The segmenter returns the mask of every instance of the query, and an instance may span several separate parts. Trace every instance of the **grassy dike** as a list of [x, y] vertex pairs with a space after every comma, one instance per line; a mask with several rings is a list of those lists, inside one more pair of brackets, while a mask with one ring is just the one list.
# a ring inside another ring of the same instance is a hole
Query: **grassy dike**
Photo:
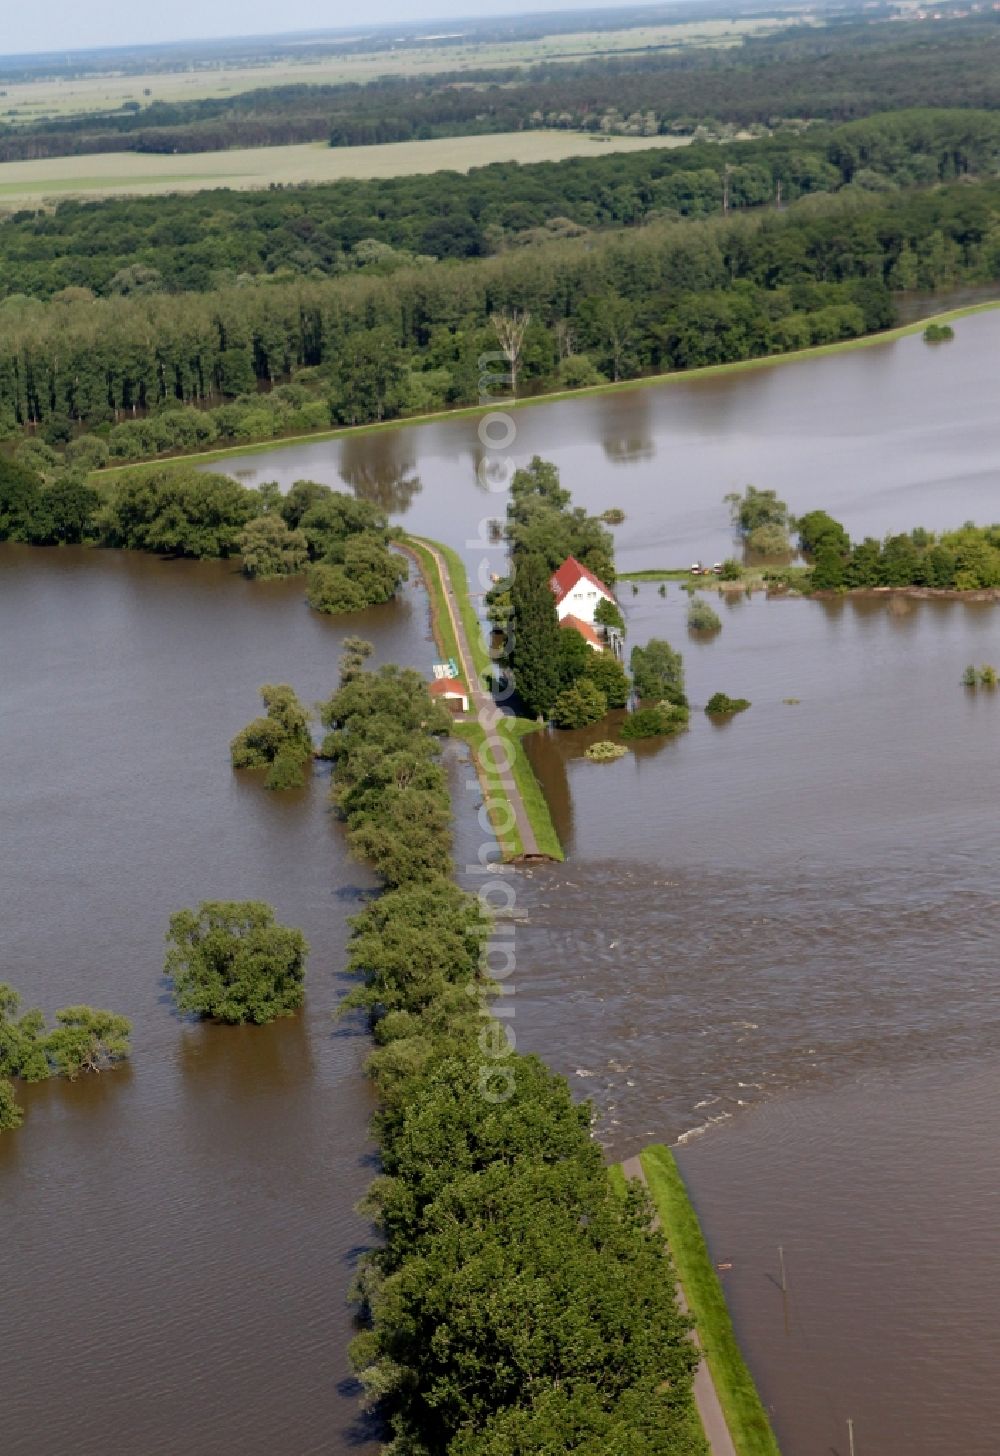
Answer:
[[642, 1151], [641, 1162], [657, 1212], [709, 1366], [738, 1456], [780, 1456], [776, 1438], [736, 1339], [723, 1290], [711, 1260], [697, 1216], [670, 1148], [655, 1144]]
[[[503, 402], [506, 410], [530, 408], [558, 402], [694, 380], [719, 377], [840, 354], [922, 333], [930, 323], [947, 324], [971, 315], [1000, 308], [1000, 300], [991, 300], [944, 311], [908, 324], [838, 342], [720, 364], [648, 375], [571, 390], [553, 390]], [[190, 453], [163, 455], [101, 468], [88, 477], [91, 484], [137, 467], [172, 461], [199, 464], [256, 454], [263, 454], [300, 444], [311, 444], [379, 433], [455, 419], [479, 417], [488, 411], [478, 404], [412, 415], [355, 426], [345, 426]]]
[[[417, 559], [431, 602], [432, 629], [441, 654], [460, 662], [462, 657], [446, 599], [445, 590], [431, 547], [445, 560], [454, 588], [457, 606], [473, 658], [473, 667], [482, 685], [493, 664], [483, 641], [480, 623], [472, 603], [466, 569], [456, 550], [441, 543], [405, 535], [398, 539]], [[512, 717], [505, 719], [504, 729], [511, 753], [511, 772], [535, 834], [539, 851], [561, 862], [565, 857], [543, 792], [524, 750], [522, 739], [541, 725], [533, 720]], [[496, 772], [486, 751], [487, 733], [476, 718], [454, 724], [453, 732], [469, 745], [486, 799], [508, 801], [501, 775]], [[518, 858], [524, 851], [516, 825], [508, 828], [513, 813], [493, 815], [506, 859]]]

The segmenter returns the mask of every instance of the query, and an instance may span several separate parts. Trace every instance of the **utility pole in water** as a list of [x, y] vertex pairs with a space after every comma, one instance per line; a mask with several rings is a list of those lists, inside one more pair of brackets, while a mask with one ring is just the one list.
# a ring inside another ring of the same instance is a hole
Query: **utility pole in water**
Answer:
[[778, 1245], [778, 1250], [780, 1266], [781, 1282], [782, 1293], [787, 1294], [787, 1281], [784, 1257], [783, 1246]]
[[848, 1428], [849, 1444], [849, 1456], [856, 1456], [854, 1436], [854, 1424], [852, 1419], [848, 1418], [847, 1424]]

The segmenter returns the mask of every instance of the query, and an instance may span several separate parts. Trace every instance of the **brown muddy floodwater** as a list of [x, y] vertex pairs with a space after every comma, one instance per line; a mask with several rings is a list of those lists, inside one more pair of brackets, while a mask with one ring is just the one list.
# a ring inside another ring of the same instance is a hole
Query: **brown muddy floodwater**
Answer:
[[[521, 1047], [541, 1052], [595, 1103], [595, 1131], [615, 1156], [653, 1139], [674, 1141], [726, 1281], [740, 1335], [788, 1456], [847, 1452], [846, 1418], [855, 1419], [858, 1456], [994, 1456], [1000, 1422], [996, 1312], [1000, 1298], [997, 988], [1000, 694], [961, 688], [965, 663], [1000, 662], [1000, 608], [965, 603], [749, 601], [720, 605], [724, 629], [712, 640], [688, 638], [680, 592], [624, 589], [631, 642], [662, 634], [683, 647], [695, 707], [718, 689], [753, 700], [749, 713], [718, 726], [695, 710], [688, 733], [605, 766], [583, 760], [588, 733], [528, 740], [570, 857], [518, 877], [514, 1024]], [[83, 999], [128, 1013], [136, 1023], [132, 1066], [99, 1079], [24, 1089], [25, 1128], [0, 1140], [2, 1456], [95, 1456], [109, 1441], [142, 1456], [346, 1452], [368, 1439], [348, 1377], [346, 1289], [368, 1228], [351, 1210], [372, 1172], [363, 1029], [328, 1017], [341, 991], [346, 917], [373, 882], [346, 858], [321, 775], [302, 793], [274, 795], [228, 768], [227, 741], [255, 713], [260, 683], [287, 680], [310, 702], [332, 689], [341, 638], [360, 629], [387, 659], [426, 667], [432, 653], [421, 590], [364, 617], [324, 621], [305, 608], [300, 584], [247, 584], [226, 564], [162, 563], [114, 552], [0, 550], [1, 976], [46, 1010]], [[953, 344], [932, 350], [916, 338], [801, 364], [533, 408], [517, 414], [516, 460], [538, 453], [558, 461], [578, 503], [628, 512], [617, 534], [622, 569], [717, 558], [732, 549], [721, 496], [749, 482], [778, 488], [796, 511], [825, 506], [858, 535], [1000, 517], [1000, 421], [995, 384], [1000, 314], [962, 320]], [[190, 1026], [173, 1016], [160, 975], [169, 912], [206, 897], [265, 897], [313, 943], [306, 1012], [271, 1029]], [[246, 478], [342, 480], [480, 566], [479, 522], [504, 513], [503, 493], [479, 487], [475, 421], [459, 420], [227, 461]], [[478, 793], [456, 774], [459, 857], [476, 861]], [[778, 1244], [787, 1250], [789, 1300], [775, 1286]]]
[[[345, 919], [373, 880], [346, 857], [341, 831], [327, 810], [322, 769], [308, 790], [275, 796], [228, 767], [228, 740], [257, 710], [259, 684], [287, 680], [308, 703], [331, 692], [343, 635], [359, 631], [377, 643], [377, 657], [426, 667], [430, 654], [425, 595], [411, 586], [399, 604], [334, 622], [309, 612], [300, 585], [245, 583], [228, 564], [167, 563], [119, 553], [0, 548], [0, 816], [3, 850], [0, 976], [45, 1010], [85, 1000], [133, 1018], [133, 1063], [99, 1078], [19, 1089], [27, 1114], [23, 1129], [0, 1138], [0, 1293], [6, 1333], [0, 1349], [0, 1449], [4, 1456], [90, 1456], [114, 1447], [143, 1456], [346, 1452], [363, 1440], [345, 1356], [351, 1325], [346, 1297], [356, 1250], [370, 1235], [352, 1209], [371, 1176], [364, 1028], [330, 1020], [343, 985]], [[284, 921], [304, 927], [312, 947], [305, 1013], [267, 1028], [217, 1028], [189, 1023], [173, 1014], [162, 979], [163, 939], [170, 912], [204, 898], [263, 898]]]
[[[711, 639], [688, 637], [679, 589], [623, 588], [631, 643], [661, 634], [683, 648], [695, 707], [717, 690], [752, 699], [750, 712], [720, 726], [695, 711], [689, 733], [604, 766], [585, 762], [582, 749], [607, 729], [527, 740], [569, 853], [566, 865], [530, 872], [520, 882], [515, 1024], [522, 1047], [541, 1052], [595, 1102], [596, 1132], [615, 1155], [652, 1140], [683, 1140], [680, 1157], [717, 1258], [734, 1264], [726, 1278], [739, 1332], [787, 1456], [847, 1452], [847, 1417], [854, 1419], [858, 1456], [995, 1456], [1000, 1418], [998, 1178], [1000, 1003], [997, 991], [1000, 696], [959, 686], [967, 662], [1000, 664], [1000, 609], [961, 602], [738, 600], [719, 606], [724, 629]], [[577, 504], [626, 510], [616, 537], [621, 570], [715, 560], [733, 551], [722, 496], [749, 483], [776, 488], [796, 512], [826, 507], [857, 536], [1000, 519], [999, 312], [960, 320], [954, 343], [931, 349], [918, 336], [810, 361], [518, 411], [514, 464], [537, 453], [558, 463]], [[462, 549], [472, 571], [501, 569], [502, 553], [477, 546], [483, 520], [504, 514], [503, 469], [483, 471], [474, 419], [290, 448], [224, 463], [247, 480], [314, 478], [349, 485], [419, 531]], [[785, 1245], [792, 1283], [787, 1316], [775, 1284], [778, 1244]], [[459, 816], [470, 859], [477, 844]]]

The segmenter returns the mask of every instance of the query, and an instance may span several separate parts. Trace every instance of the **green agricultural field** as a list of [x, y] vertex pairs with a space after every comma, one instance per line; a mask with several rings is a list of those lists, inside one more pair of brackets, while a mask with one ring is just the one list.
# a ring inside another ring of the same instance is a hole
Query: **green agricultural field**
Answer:
[[11, 81], [0, 87], [0, 121], [25, 124], [45, 117], [116, 111], [126, 102], [172, 102], [227, 97], [257, 88], [296, 84], [333, 84], [352, 81], [365, 82], [382, 75], [413, 75], [593, 58], [616, 53], [668, 50], [691, 46], [728, 46], [751, 34], [760, 34], [786, 26], [798, 18], [792, 11], [780, 16], [761, 16], [748, 20], [717, 19], [608, 30], [585, 31], [503, 43], [462, 42], [415, 45], [393, 50], [314, 55], [304, 46], [301, 61], [285, 57], [257, 64], [203, 64], [169, 73], [84, 75], [76, 78]]
[[0, 165], [0, 201], [15, 204], [44, 201], [48, 197], [84, 196], [191, 191], [217, 187], [240, 189], [262, 188], [274, 183], [328, 182], [343, 179], [381, 178], [449, 170], [465, 172], [474, 167], [502, 161], [541, 162], [612, 151], [632, 151], [654, 147], [686, 145], [690, 138], [666, 136], [640, 137], [598, 137], [582, 133], [540, 130], [335, 149], [322, 143], [168, 156], [134, 153], [114, 153], [13, 162]]

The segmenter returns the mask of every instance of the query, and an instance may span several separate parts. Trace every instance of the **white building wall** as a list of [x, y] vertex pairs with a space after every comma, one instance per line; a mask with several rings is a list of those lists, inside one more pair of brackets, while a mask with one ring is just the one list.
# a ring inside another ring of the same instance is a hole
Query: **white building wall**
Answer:
[[573, 615], [590, 625], [594, 624], [596, 608], [600, 600], [604, 599], [605, 594], [592, 583], [582, 577], [557, 605], [557, 616], [560, 621], [568, 615]]

